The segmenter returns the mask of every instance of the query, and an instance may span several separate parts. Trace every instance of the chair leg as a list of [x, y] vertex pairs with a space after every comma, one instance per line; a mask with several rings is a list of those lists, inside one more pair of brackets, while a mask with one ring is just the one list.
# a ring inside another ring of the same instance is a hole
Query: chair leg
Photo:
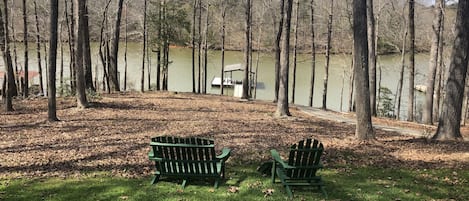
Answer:
[[215, 181], [214, 188], [217, 189], [219, 185], [219, 181], [218, 177]]
[[293, 198], [293, 195], [291, 189], [289, 185], [284, 185], [286, 190], [289, 197], [289, 198]]
[[276, 171], [276, 162], [274, 161], [273, 160], [271, 172], [272, 183], [275, 183]]
[[155, 175], [151, 183], [152, 184], [154, 184], [158, 182], [160, 177], [160, 175]]
[[182, 185], [183, 190], [184, 189], [186, 185], [187, 179], [184, 179]]
[[325, 190], [324, 186], [320, 186], [320, 189], [327, 200], [328, 197], [327, 192]]

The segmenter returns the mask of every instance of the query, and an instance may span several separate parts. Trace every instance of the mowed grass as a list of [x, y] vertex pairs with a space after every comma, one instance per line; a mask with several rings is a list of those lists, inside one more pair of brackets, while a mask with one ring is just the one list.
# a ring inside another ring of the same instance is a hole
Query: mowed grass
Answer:
[[[288, 200], [285, 190], [280, 183], [272, 184], [269, 176], [263, 175], [256, 171], [256, 166], [230, 166], [228, 163], [227, 178], [218, 189], [213, 189], [213, 181], [203, 181], [189, 180], [185, 189], [180, 188], [181, 181], [169, 179], [165, 179], [154, 185], [150, 184], [151, 176], [143, 178], [131, 179], [113, 176], [105, 172], [95, 173], [87, 173], [74, 178], [7, 179], [0, 180], [0, 200], [5, 201], [37, 200], [58, 201], [74, 201], [135, 200], [172, 200], [176, 201], [187, 200]], [[469, 200], [469, 170], [424, 170], [382, 169], [366, 167], [345, 167], [341, 168], [329, 168], [318, 173], [323, 176], [328, 194], [327, 200], [380, 200], [386, 201], [393, 200]], [[294, 200], [326, 200], [318, 189], [310, 187], [294, 188]], [[273, 190], [273, 194], [268, 192]]]

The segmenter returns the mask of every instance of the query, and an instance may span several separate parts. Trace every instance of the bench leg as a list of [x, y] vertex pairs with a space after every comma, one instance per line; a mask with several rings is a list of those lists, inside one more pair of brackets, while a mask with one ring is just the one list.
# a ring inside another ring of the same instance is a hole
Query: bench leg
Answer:
[[158, 182], [160, 177], [160, 175], [155, 175], [151, 183], [152, 184], [154, 184]]
[[186, 185], [187, 181], [187, 179], [184, 179], [182, 185], [183, 190], [184, 189]]
[[219, 179], [216, 179], [215, 181], [214, 188], [217, 189], [219, 185]]

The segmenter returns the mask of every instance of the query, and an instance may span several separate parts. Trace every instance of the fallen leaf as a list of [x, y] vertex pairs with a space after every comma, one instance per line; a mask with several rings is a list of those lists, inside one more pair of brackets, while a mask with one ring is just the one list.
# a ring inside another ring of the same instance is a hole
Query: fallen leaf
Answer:
[[120, 196], [119, 199], [124, 200], [128, 200], [129, 197], [127, 196]]
[[264, 197], [271, 196], [274, 192], [276, 190], [272, 189], [266, 189], [262, 191], [264, 193]]
[[232, 193], [236, 193], [239, 192], [239, 187], [234, 186], [230, 186], [228, 189], [228, 192]]

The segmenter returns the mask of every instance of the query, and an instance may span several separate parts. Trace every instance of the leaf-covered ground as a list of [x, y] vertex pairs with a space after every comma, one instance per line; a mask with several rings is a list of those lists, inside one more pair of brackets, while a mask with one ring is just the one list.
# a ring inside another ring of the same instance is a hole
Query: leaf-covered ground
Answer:
[[[232, 156], [227, 163], [255, 165], [270, 159], [269, 150], [274, 148], [284, 153], [288, 146], [304, 138], [318, 138], [325, 146], [324, 163], [326, 167], [346, 168], [350, 166], [358, 166], [423, 169], [444, 168], [455, 169], [469, 168], [469, 142], [433, 142], [392, 132], [377, 130], [377, 141], [367, 144], [359, 143], [354, 140], [355, 127], [351, 125], [323, 120], [307, 115], [292, 107], [292, 117], [284, 118], [274, 118], [275, 107], [273, 103], [258, 101], [241, 101], [235, 98], [212, 95], [197, 95], [185, 93], [161, 93], [144, 94], [128, 93], [105, 95], [93, 101], [90, 108], [83, 110], [76, 110], [74, 98], [58, 100], [58, 116], [61, 121], [56, 123], [47, 123], [47, 100], [43, 98], [15, 101], [15, 112], [8, 113], [1, 111], [0, 116], [0, 178], [33, 177], [66, 177], [78, 175], [84, 172], [107, 171], [119, 176], [132, 177], [149, 176], [153, 170], [147, 156], [150, 138], [159, 135], [193, 136], [215, 138], [217, 151], [224, 147], [232, 148]], [[413, 124], [411, 128], [426, 129], [423, 125]], [[403, 126], [410, 126], [406, 122]]]

